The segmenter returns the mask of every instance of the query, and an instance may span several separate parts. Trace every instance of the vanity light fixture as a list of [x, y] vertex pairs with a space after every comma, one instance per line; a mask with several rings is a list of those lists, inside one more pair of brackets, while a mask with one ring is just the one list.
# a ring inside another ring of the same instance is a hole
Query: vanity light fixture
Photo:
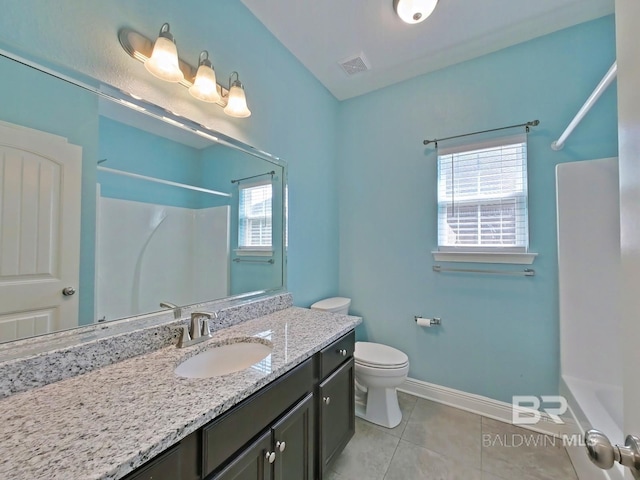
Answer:
[[413, 24], [419, 23], [425, 20], [431, 15], [436, 7], [438, 0], [394, 0], [393, 5], [396, 12], [400, 19], [406, 23]]
[[215, 71], [209, 57], [208, 51], [205, 50], [200, 53], [199, 60], [199, 64], [193, 84], [189, 89], [189, 92], [193, 97], [208, 103], [217, 103], [221, 98], [217, 90], [217, 85]]
[[[236, 71], [230, 75], [228, 88], [217, 83], [214, 69], [209, 57], [209, 53], [205, 50], [200, 53], [197, 68], [184, 61], [178, 57], [174, 39], [169, 30], [169, 23], [164, 23], [161, 28], [159, 36], [155, 42], [135, 31], [125, 27], [119, 31], [118, 35], [121, 46], [131, 57], [143, 63], [147, 69], [156, 77], [179, 84], [187, 88], [193, 97], [205, 102], [219, 104], [227, 115], [239, 118], [246, 118], [252, 114], [247, 106], [245, 91]], [[235, 74], [235, 81], [231, 81]]]
[[[225, 113], [230, 116], [240, 118], [250, 117], [251, 113], [247, 106], [246, 98], [243, 84], [239, 80], [239, 73], [234, 71], [229, 78], [229, 85], [228, 102], [224, 110]], [[235, 79], [232, 84], [232, 79], [235, 74]]]
[[164, 23], [161, 28], [159, 35], [154, 44], [151, 56], [144, 63], [145, 68], [153, 75], [163, 80], [174, 83], [184, 80], [184, 73], [180, 70], [176, 44], [173, 36], [170, 32], [170, 27], [168, 23]]

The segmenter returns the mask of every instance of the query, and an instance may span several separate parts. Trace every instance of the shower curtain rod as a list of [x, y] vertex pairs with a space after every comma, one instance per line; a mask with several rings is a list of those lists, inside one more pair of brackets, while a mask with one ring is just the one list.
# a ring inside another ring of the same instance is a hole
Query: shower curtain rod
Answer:
[[231, 183], [238, 183], [242, 181], [246, 180], [263, 176], [270, 175], [273, 177], [273, 174], [274, 176], [276, 172], [272, 170], [272, 171], [261, 174], [256, 175], [242, 178], [233, 180], [231, 180]]
[[474, 135], [485, 133], [509, 129], [520, 127], [526, 127], [527, 133], [530, 127], [538, 126], [541, 122], [538, 120], [534, 120], [525, 123], [503, 127], [469, 133], [437, 139], [431, 140], [424, 140], [422, 144], [427, 145], [431, 143], [435, 143], [436, 149], [438, 141], [443, 141], [458, 138]]
[[225, 197], [231, 197], [231, 195], [229, 194], [217, 191], [180, 183], [151, 177], [111, 168], [98, 166], [97, 170], [118, 175], [125, 176], [138, 179], [176, 187], [200, 192]]
[[573, 131], [597, 101], [602, 94], [609, 86], [617, 76], [617, 60], [611, 67], [582, 106], [576, 115], [559, 138], [551, 144], [551, 148], [556, 151], [562, 149], [567, 139]]

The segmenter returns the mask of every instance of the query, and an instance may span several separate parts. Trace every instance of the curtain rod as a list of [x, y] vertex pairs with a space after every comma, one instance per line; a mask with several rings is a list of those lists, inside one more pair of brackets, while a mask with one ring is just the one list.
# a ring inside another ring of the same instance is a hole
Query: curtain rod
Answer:
[[529, 132], [529, 127], [538, 126], [541, 122], [538, 120], [534, 120], [525, 123], [503, 127], [469, 133], [439, 139], [429, 140], [424, 140], [422, 144], [427, 145], [431, 143], [435, 143], [436, 147], [438, 142], [458, 138], [485, 133], [503, 130], [520, 127], [526, 127], [526, 131]]
[[556, 151], [562, 149], [566, 140], [571, 134], [576, 127], [597, 101], [603, 93], [609, 86], [617, 76], [617, 62], [614, 62], [610, 69], [599, 83], [572, 120], [558, 139], [551, 144], [551, 148]]
[[96, 170], [114, 174], [134, 178], [160, 184], [176, 187], [209, 194], [226, 197], [231, 197], [231, 195], [226, 193], [200, 187], [157, 178], [138, 174], [126, 171], [106, 167], [98, 166]]
[[274, 176], [276, 172], [272, 170], [272, 171], [261, 174], [256, 175], [242, 178], [233, 180], [231, 180], [231, 183], [238, 183], [242, 181], [267, 175], [271, 175], [273, 178], [273, 174]]

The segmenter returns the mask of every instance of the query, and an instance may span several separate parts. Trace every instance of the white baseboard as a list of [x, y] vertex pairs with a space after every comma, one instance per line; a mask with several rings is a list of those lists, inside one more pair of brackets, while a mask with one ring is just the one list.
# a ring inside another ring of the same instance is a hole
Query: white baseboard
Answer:
[[[414, 379], [409, 378], [397, 389], [413, 395], [477, 414], [486, 417], [507, 423], [512, 424], [512, 416], [513, 408], [511, 404], [486, 397]], [[531, 425], [516, 425], [540, 433], [558, 437], [579, 433], [578, 427], [572, 418], [563, 417], [565, 424], [557, 424], [545, 413], [541, 413], [541, 418], [538, 423]]]

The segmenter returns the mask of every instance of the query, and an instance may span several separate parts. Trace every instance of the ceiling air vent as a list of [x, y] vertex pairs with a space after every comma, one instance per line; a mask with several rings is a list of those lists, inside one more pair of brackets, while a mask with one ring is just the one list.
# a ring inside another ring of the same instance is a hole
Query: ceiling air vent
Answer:
[[362, 52], [360, 55], [353, 57], [348, 58], [338, 63], [347, 75], [354, 75], [358, 73], [370, 70], [370, 64]]

